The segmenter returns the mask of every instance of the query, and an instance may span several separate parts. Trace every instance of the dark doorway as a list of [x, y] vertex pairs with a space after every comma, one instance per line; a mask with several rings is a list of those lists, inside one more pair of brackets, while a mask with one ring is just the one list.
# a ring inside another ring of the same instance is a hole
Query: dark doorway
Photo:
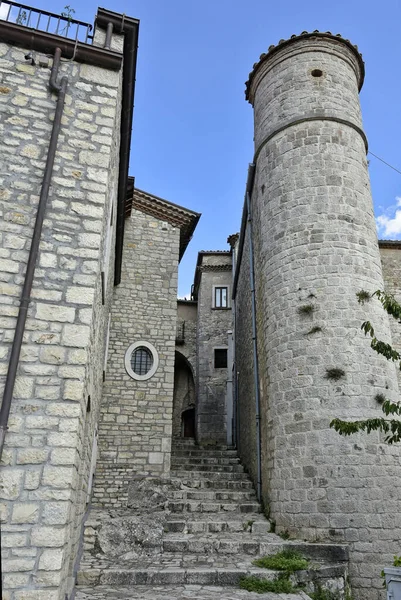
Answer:
[[191, 408], [186, 410], [182, 414], [182, 436], [186, 438], [195, 438], [195, 408]]
[[191, 366], [187, 358], [176, 350], [175, 355], [174, 382], [173, 413], [173, 437], [195, 437], [195, 384]]

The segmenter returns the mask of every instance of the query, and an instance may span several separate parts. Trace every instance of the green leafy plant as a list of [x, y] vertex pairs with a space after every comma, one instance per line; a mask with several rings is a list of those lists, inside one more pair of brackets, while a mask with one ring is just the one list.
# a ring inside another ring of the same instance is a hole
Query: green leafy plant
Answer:
[[252, 532], [252, 528], [254, 521], [255, 520], [250, 520], [248, 521], [243, 523], [243, 527], [244, 531], [248, 531]]
[[379, 404], [383, 404], [384, 403], [386, 399], [383, 393], [378, 393], [377, 395], [376, 393], [375, 399]]
[[288, 540], [290, 538], [290, 534], [288, 530], [286, 528], [286, 530], [280, 533], [278, 533], [279, 537], [280, 537], [284, 540]]
[[[333, 419], [329, 426], [333, 428], [341, 435], [350, 435], [362, 431], [369, 432], [379, 430], [385, 434], [385, 443], [392, 444], [401, 441], [401, 420], [394, 418], [387, 419], [383, 417], [369, 419], [352, 421], [344, 421], [340, 419]], [[388, 360], [398, 363], [398, 366], [401, 370], [401, 355], [389, 344], [376, 338], [374, 329], [372, 325], [369, 321], [365, 321], [361, 327], [366, 336], [371, 336], [371, 347], [374, 351], [383, 356]], [[370, 296], [377, 298], [385, 311], [401, 324], [401, 305], [395, 300], [394, 296], [383, 291], [378, 290]], [[383, 394], [376, 394], [375, 399], [381, 403], [381, 408], [385, 416], [401, 416], [401, 404], [397, 402], [392, 402], [385, 398]]]
[[67, 24], [66, 25], [61, 32], [61, 33], [65, 33], [65, 35], [67, 35], [73, 19], [73, 15], [75, 14], [75, 10], [69, 5], [66, 5], [61, 13], [62, 17], [67, 20]]
[[339, 368], [332, 368], [330, 369], [326, 369], [326, 376], [324, 376], [328, 379], [335, 380], [337, 381], [345, 376], [345, 371]]
[[313, 326], [307, 333], [306, 335], [312, 335], [319, 332], [323, 331], [322, 327], [318, 326]]
[[[310, 592], [309, 595], [313, 600], [341, 600], [342, 596], [340, 592], [335, 592], [325, 589], [318, 585], [314, 592]], [[352, 600], [348, 592], [346, 592], [346, 600]]]
[[303, 316], [305, 316], [309, 315], [313, 313], [315, 309], [315, 306], [312, 304], [306, 304], [299, 307], [298, 308], [298, 313]]
[[362, 305], [366, 302], [368, 302], [371, 298], [371, 294], [365, 290], [363, 290], [363, 289], [356, 293], [356, 295], [358, 299], [358, 303], [362, 304]]
[[253, 563], [256, 566], [268, 569], [283, 571], [288, 574], [300, 570], [307, 569], [309, 565], [309, 561], [304, 558], [296, 551], [289, 549], [284, 549], [284, 550], [275, 554], [254, 560]]
[[273, 580], [266, 580], [253, 576], [247, 576], [240, 579], [239, 584], [240, 588], [244, 589], [251, 592], [261, 593], [260, 594], [269, 592], [282, 593], [288, 594], [296, 591], [296, 589], [288, 578], [280, 576]]
[[401, 556], [397, 556], [395, 554], [394, 558], [393, 565], [395, 567], [401, 567]]
[[271, 523], [270, 530], [271, 533], [275, 533], [276, 529], [276, 522], [277, 521], [273, 520], [269, 523]]
[[25, 25], [27, 21], [27, 14], [25, 10], [20, 10], [16, 20], [16, 24], [21, 25]]

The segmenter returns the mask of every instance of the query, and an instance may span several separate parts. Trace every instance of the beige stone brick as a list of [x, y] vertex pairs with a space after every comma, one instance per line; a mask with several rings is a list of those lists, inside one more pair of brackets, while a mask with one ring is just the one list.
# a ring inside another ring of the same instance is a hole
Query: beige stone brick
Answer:
[[94, 296], [94, 289], [86, 287], [74, 286], [76, 287], [69, 287], [66, 292], [66, 298], [67, 302], [71, 303], [80, 304], [85, 304], [92, 305]]
[[87, 351], [84, 349], [72, 349], [74, 350], [69, 350], [68, 355], [67, 362], [70, 364], [86, 364], [87, 358]]
[[65, 543], [67, 531], [65, 527], [60, 528], [47, 526], [37, 526], [32, 529], [31, 538], [31, 543], [39, 547], [62, 547]]
[[43, 508], [43, 522], [47, 525], [63, 525], [68, 522], [70, 506], [70, 502], [47, 502]]
[[119, 79], [119, 73], [112, 71], [108, 71], [99, 67], [83, 64], [81, 68], [80, 74], [81, 78], [92, 83], [98, 83], [104, 86], [109, 86], [115, 89], [118, 85]]
[[60, 322], [66, 322], [73, 323], [75, 318], [75, 308], [57, 305], [37, 303], [36, 308], [36, 318], [42, 320], [49, 322], [55, 321]]
[[19, 559], [6, 559], [2, 561], [2, 566], [5, 572], [26, 571], [32, 571], [35, 561], [35, 559], [21, 558]]
[[40, 149], [37, 145], [29, 144], [28, 144], [23, 147], [21, 151], [21, 155], [29, 158], [33, 158], [35, 159], [39, 158], [40, 154]]
[[74, 404], [57, 402], [58, 403], [53, 403], [49, 404], [46, 408], [46, 414], [54, 416], [71, 417], [79, 416], [81, 413], [81, 409], [78, 404]]
[[56, 448], [52, 450], [50, 459], [52, 465], [75, 465], [78, 459], [77, 450], [73, 448]]
[[63, 397], [66, 400], [79, 401], [83, 398], [84, 388], [84, 382], [77, 380], [66, 380], [65, 383]]
[[49, 429], [53, 430], [58, 427], [59, 419], [55, 417], [36, 415], [32, 416], [27, 416], [26, 418], [25, 425], [27, 429], [34, 429], [36, 430], [41, 429], [46, 430], [44, 429]]
[[84, 325], [65, 325], [63, 329], [62, 336], [62, 343], [67, 346], [84, 348], [88, 345], [89, 341], [90, 330], [88, 326]]
[[35, 503], [14, 503], [12, 510], [12, 522], [20, 524], [27, 523], [37, 523], [39, 516], [39, 504]]
[[64, 362], [66, 353], [65, 349], [59, 346], [49, 346], [44, 348], [41, 348], [40, 353], [40, 361], [44, 363], [53, 364], [60, 364]]
[[4, 573], [3, 578], [4, 576], [4, 589], [22, 588], [27, 588], [29, 583], [30, 575], [26, 573]]
[[22, 484], [23, 478], [23, 471], [21, 470], [3, 468], [2, 471], [0, 483], [0, 498], [7, 500], [14, 500], [18, 498]]
[[23, 449], [19, 449], [17, 452], [17, 464], [40, 464], [44, 462], [47, 458], [48, 454], [48, 450], [36, 448], [27, 448]]
[[34, 470], [30, 470], [25, 473], [25, 476], [24, 489], [29, 490], [34, 490], [38, 488], [40, 481], [41, 473], [39, 470], [33, 471]]
[[61, 488], [68, 488], [71, 484], [73, 475], [73, 471], [71, 467], [64, 467], [58, 466], [46, 465], [43, 472], [42, 481], [43, 485], [52, 487]]
[[23, 107], [21, 106], [26, 106], [28, 102], [28, 98], [24, 95], [18, 94], [11, 100], [11, 102], [13, 105]]
[[45, 252], [41, 252], [40, 254], [39, 263], [40, 267], [47, 268], [56, 268], [57, 266], [57, 255]]
[[48, 571], [59, 570], [62, 568], [65, 551], [58, 549], [53, 549], [51, 550], [43, 550], [39, 560], [39, 569]]
[[14, 397], [17, 398], [24, 399], [31, 398], [33, 393], [33, 384], [35, 382], [31, 378], [19, 376], [21, 377], [17, 377], [14, 390]]

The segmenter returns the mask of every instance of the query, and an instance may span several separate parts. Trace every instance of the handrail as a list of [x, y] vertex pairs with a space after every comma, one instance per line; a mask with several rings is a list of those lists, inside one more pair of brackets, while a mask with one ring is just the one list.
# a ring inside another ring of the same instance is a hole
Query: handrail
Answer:
[[0, 0], [0, 20], [14, 23], [29, 28], [54, 34], [63, 37], [80, 41], [87, 44], [91, 44], [93, 39], [93, 26], [88, 23], [75, 19], [70, 15], [53, 13], [16, 2], [13, 0]]

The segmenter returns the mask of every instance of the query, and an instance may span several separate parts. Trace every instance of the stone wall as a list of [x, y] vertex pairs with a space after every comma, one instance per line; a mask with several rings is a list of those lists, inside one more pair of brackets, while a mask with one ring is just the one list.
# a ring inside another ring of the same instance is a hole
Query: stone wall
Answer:
[[197, 367], [197, 437], [200, 444], [217, 443], [226, 444], [226, 394], [227, 368], [214, 368], [214, 348], [227, 348], [227, 333], [232, 327], [232, 313], [231, 308], [221, 309], [213, 307], [213, 286], [227, 286], [229, 302], [231, 301], [231, 286], [232, 282], [231, 263], [231, 254], [223, 252], [219, 253], [205, 253], [202, 260], [201, 273], [201, 278], [198, 295], [198, 321], [197, 344], [198, 348]]
[[[401, 303], [401, 266], [400, 262], [401, 254], [401, 247], [392, 247], [384, 241], [382, 245], [379, 243], [384, 282], [384, 287], [387, 292], [394, 295], [397, 302]], [[401, 326], [394, 318], [389, 318], [393, 347], [397, 349], [400, 353], [401, 349]], [[398, 370], [398, 379], [400, 388], [401, 390], [401, 372]]]
[[355, 48], [333, 36], [301, 36], [279, 46], [262, 59], [251, 80], [249, 95], [255, 107], [255, 149], [257, 160], [253, 193], [256, 270], [261, 287], [258, 293], [259, 327], [263, 332], [262, 362], [266, 364], [261, 383], [269, 398], [265, 418], [269, 428], [265, 449], [267, 460], [263, 462], [264, 499], [279, 530], [311, 540], [326, 539], [350, 542], [351, 583], [357, 600], [378, 600], [381, 592], [380, 570], [398, 550], [401, 524], [400, 507], [399, 447], [387, 447], [377, 433], [342, 438], [329, 426], [332, 418], [355, 419], [382, 416], [375, 395], [382, 393], [395, 400], [400, 396], [394, 366], [374, 352], [359, 327], [366, 318], [375, 322], [379, 339], [391, 339], [388, 318], [376, 300], [362, 307], [357, 301], [356, 293], [362, 289], [372, 292], [384, 286], [367, 170], [365, 140], [361, 127], [358, 87], [362, 80], [362, 66]]
[[256, 486], [257, 480], [256, 447], [256, 423], [254, 371], [252, 331], [252, 313], [250, 283], [249, 242], [249, 228], [247, 227], [245, 235], [243, 251], [239, 274], [235, 303], [235, 358], [237, 408], [237, 444], [240, 457]]
[[[179, 300], [177, 303], [177, 321], [176, 350], [180, 352], [189, 362], [193, 370], [194, 376], [196, 375], [196, 353], [197, 317], [197, 302]], [[181, 338], [183, 338], [183, 343], [180, 343]], [[184, 336], [183, 333], [183, 325], [184, 327]]]
[[[1, 497], [4, 583], [3, 600], [62, 600], [72, 585], [72, 571], [86, 498], [93, 436], [99, 408], [105, 331], [113, 273], [113, 240], [107, 259], [105, 253], [105, 239], [112, 234], [109, 222], [111, 203], [115, 203], [118, 166], [121, 73], [69, 61], [61, 63], [61, 74], [69, 77], [66, 101], [42, 238], [3, 457]], [[0, 103], [1, 121], [0, 152], [3, 163], [0, 184], [1, 220], [0, 298], [1, 314], [1, 371], [3, 387], [42, 180], [56, 102], [56, 98], [48, 92], [50, 69], [28, 65], [23, 56], [30, 50], [0, 44]], [[101, 290], [101, 269], [109, 272], [108, 288], [103, 306]]]
[[176, 344], [174, 388], [173, 425], [173, 435], [179, 437], [182, 433], [182, 427], [181, 416], [183, 411], [189, 408], [195, 407], [196, 352], [197, 318], [197, 302], [179, 300], [177, 303], [177, 325]]
[[[177, 302], [177, 274], [180, 230], [163, 221], [134, 209], [131, 218], [126, 221], [121, 284], [115, 288], [112, 306], [108, 360], [99, 426], [99, 457], [96, 470], [93, 504], [111, 507], [125, 507], [127, 502], [128, 482], [135, 476], [168, 474], [170, 466], [173, 399], [174, 366]], [[125, 354], [130, 345], [139, 341], [150, 342], [158, 351], [159, 365], [154, 375], [148, 380], [138, 381], [131, 378], [126, 371], [124, 362]]]

